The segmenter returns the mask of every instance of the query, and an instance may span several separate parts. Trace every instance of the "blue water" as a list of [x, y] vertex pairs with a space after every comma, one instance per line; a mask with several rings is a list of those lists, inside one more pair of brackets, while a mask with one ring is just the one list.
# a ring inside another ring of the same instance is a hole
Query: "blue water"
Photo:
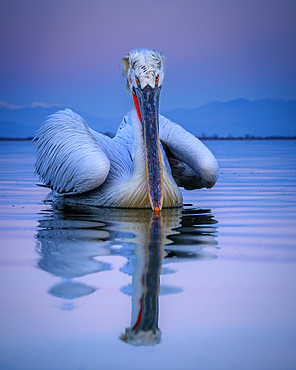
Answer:
[[156, 217], [148, 210], [125, 210], [72, 208], [56, 209], [42, 202], [48, 190], [36, 186], [38, 180], [34, 175], [34, 150], [31, 142], [0, 142], [0, 341], [0, 369], [273, 369], [295, 369], [296, 354], [296, 141], [206, 141], [218, 159], [221, 171], [217, 185], [212, 190], [183, 191], [185, 207], [179, 210], [163, 210], [160, 217]]

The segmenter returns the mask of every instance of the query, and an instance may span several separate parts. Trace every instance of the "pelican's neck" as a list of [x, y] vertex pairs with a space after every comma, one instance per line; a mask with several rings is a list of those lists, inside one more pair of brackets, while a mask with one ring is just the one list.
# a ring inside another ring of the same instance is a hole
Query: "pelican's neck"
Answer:
[[[132, 176], [126, 180], [119, 183], [120, 188], [117, 189], [114, 194], [114, 205], [122, 207], [145, 208], [150, 208], [151, 204], [149, 199], [147, 174], [146, 165], [145, 140], [144, 137], [143, 126], [139, 118], [135, 109], [133, 109], [130, 114], [133, 136], [133, 158], [134, 170]], [[173, 179], [169, 176], [164, 162], [163, 153], [160, 153], [161, 156], [160, 161], [162, 168], [161, 174], [164, 188], [163, 189], [163, 207], [174, 207], [182, 205], [182, 194]]]
[[135, 107], [133, 105], [132, 113], [131, 111], [131, 116], [133, 135], [134, 142], [133, 153], [134, 171], [134, 175], [137, 174], [143, 174], [146, 178], [146, 174], [145, 151], [145, 146], [144, 137], [143, 126], [139, 118]]

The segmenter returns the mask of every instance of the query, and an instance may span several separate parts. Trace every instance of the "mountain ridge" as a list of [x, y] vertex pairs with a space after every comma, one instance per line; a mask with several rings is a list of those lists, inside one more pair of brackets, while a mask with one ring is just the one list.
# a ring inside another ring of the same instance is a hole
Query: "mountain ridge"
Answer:
[[237, 99], [226, 102], [218, 102], [216, 101], [210, 102], [198, 108], [188, 110], [182, 109], [175, 109], [166, 113], [167, 117], [176, 122], [182, 122], [182, 125], [192, 132], [199, 136], [203, 135], [210, 136], [216, 135], [221, 136], [243, 136], [247, 135], [262, 136], [294, 136], [296, 133], [296, 100], [289, 100], [269, 98], [265, 98], [257, 100]]
[[[161, 113], [173, 121], [181, 125], [189, 131], [198, 136], [244, 136], [248, 135], [255, 136], [296, 136], [296, 100], [289, 100], [277, 98], [266, 98], [255, 100], [250, 100], [242, 98], [238, 98], [226, 102], [212, 101], [196, 108], [190, 109], [177, 108]], [[39, 102], [35, 102], [29, 105], [25, 105], [19, 106], [0, 101], [0, 137], [6, 138], [34, 136], [35, 132], [41, 126], [48, 116], [65, 107], [61, 105], [50, 105]], [[101, 118], [76, 109], [72, 109], [83, 117], [90, 127], [98, 131], [103, 132], [116, 133], [118, 127], [123, 117], [107, 118]]]

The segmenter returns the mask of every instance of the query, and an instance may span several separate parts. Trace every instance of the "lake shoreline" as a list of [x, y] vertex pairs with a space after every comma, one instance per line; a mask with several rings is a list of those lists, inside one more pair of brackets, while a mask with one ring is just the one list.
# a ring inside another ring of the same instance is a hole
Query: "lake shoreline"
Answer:
[[[274, 136], [260, 137], [246, 135], [245, 137], [234, 137], [230, 136], [226, 137], [212, 136], [197, 137], [201, 140], [212, 140], [217, 141], [215, 140], [232, 141], [238, 141], [265, 140], [296, 140], [296, 136]], [[0, 137], [0, 141], [33, 141], [34, 137], [20, 138], [14, 138], [10, 137], [6, 138], [7, 137]]]

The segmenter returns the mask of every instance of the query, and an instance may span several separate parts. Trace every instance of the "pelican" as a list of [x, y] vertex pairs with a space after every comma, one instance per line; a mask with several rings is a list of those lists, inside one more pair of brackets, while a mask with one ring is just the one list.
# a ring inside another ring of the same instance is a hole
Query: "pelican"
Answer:
[[179, 186], [189, 190], [213, 187], [218, 177], [218, 164], [213, 154], [200, 140], [177, 124], [159, 114], [159, 97], [164, 79], [164, 56], [162, 52], [152, 49], [136, 49], [125, 55], [120, 64], [127, 81], [126, 90], [132, 97], [132, 109], [123, 119], [113, 139], [89, 128], [83, 118], [69, 109], [61, 110], [49, 117], [47, 121], [35, 135], [37, 155], [35, 167], [41, 181], [52, 190], [46, 200], [95, 206], [134, 208], [151, 208], [158, 213], [162, 208], [179, 207], [184, 203]]

